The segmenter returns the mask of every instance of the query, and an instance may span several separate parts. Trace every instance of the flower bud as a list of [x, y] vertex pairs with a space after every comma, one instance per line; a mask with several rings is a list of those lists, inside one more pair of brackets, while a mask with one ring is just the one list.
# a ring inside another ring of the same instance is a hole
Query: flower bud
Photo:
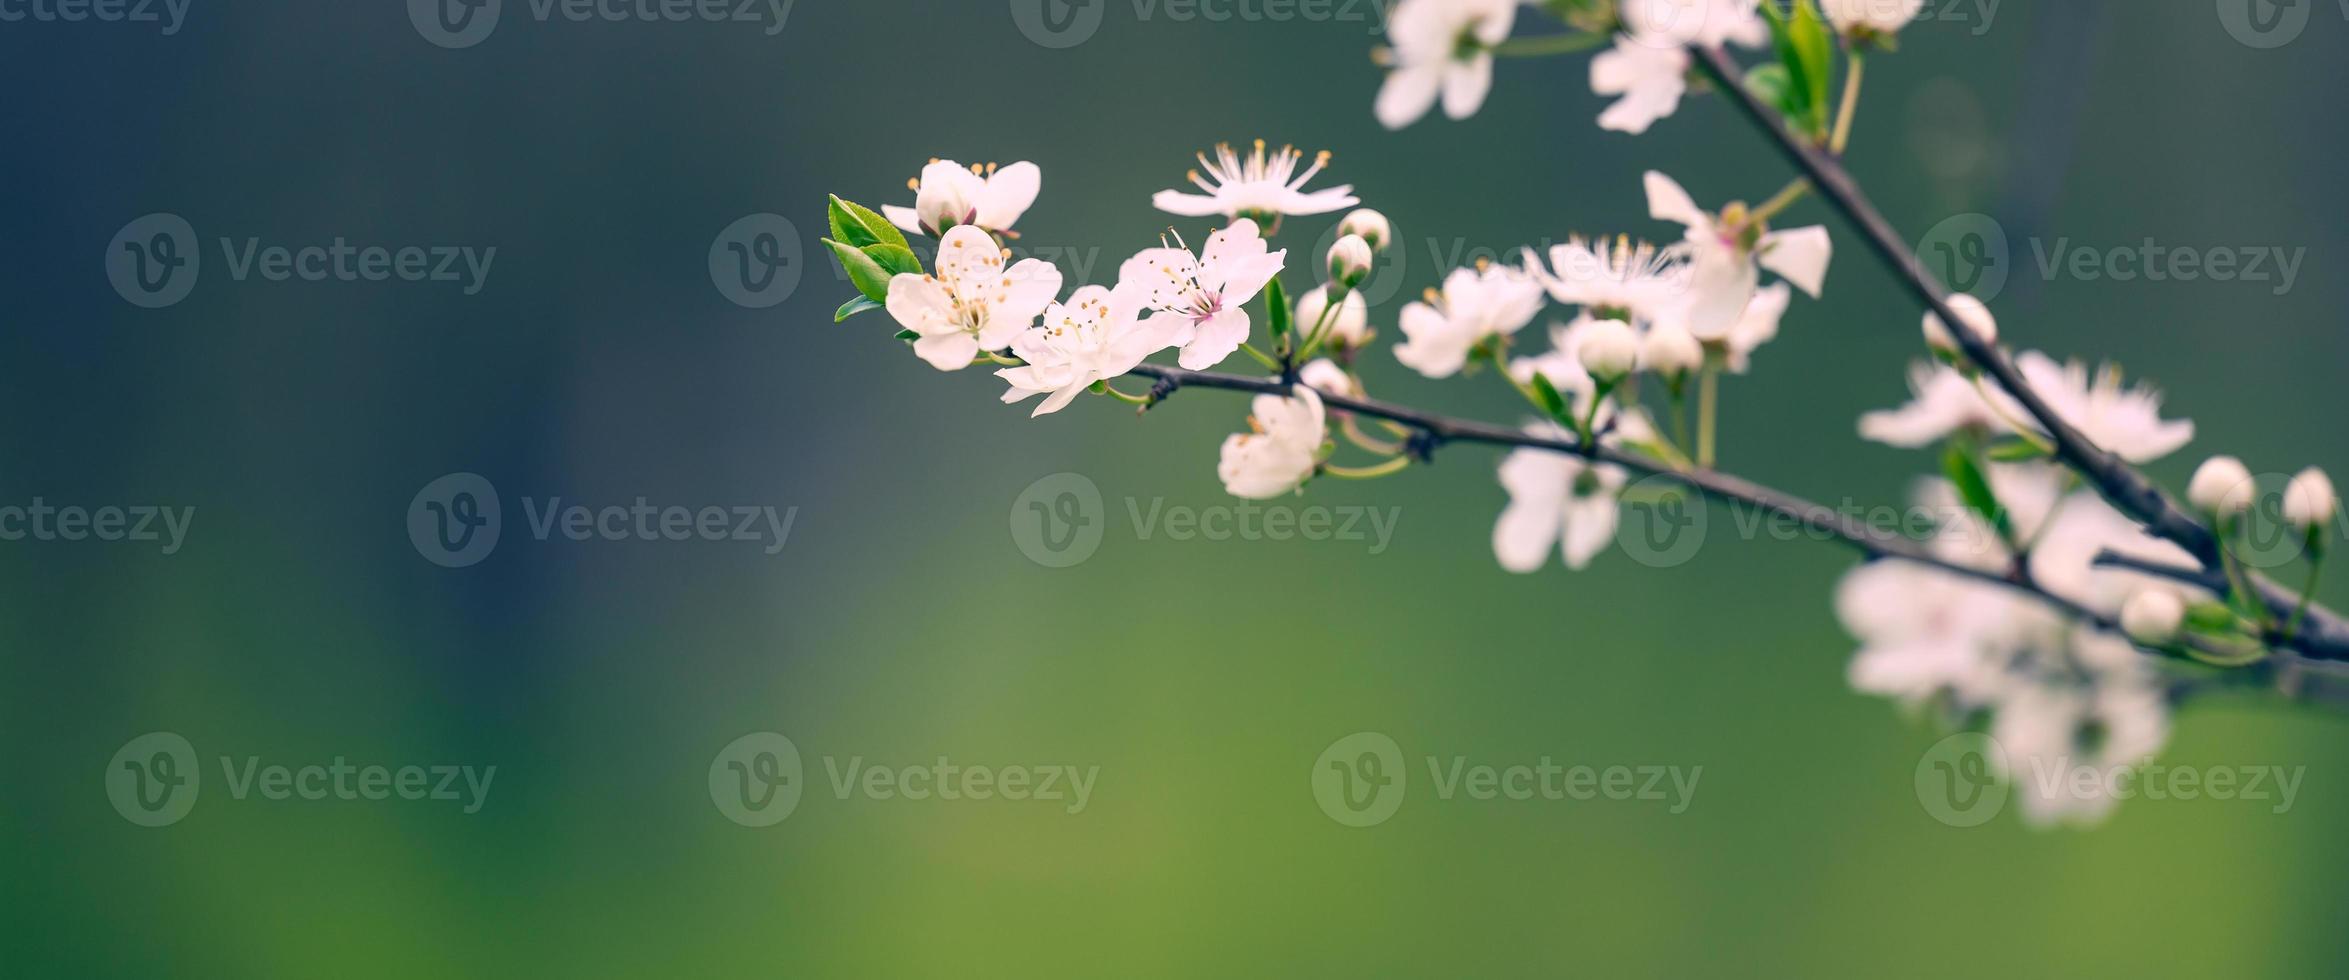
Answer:
[[1642, 340], [1630, 326], [1618, 320], [1596, 320], [1584, 326], [1585, 333], [1577, 352], [1584, 369], [1596, 380], [1610, 384], [1620, 381], [1637, 369]]
[[[1968, 293], [1949, 296], [1948, 307], [1961, 319], [1962, 325], [1986, 343], [1995, 343], [1998, 337], [1998, 327], [1994, 317], [1983, 302]], [[1924, 316], [1923, 331], [1927, 342], [1935, 351], [1948, 356], [1955, 356], [1960, 353], [1960, 346], [1941, 317], [1929, 310]]]
[[2335, 518], [2338, 508], [2338, 500], [2335, 488], [2327, 475], [2319, 469], [2312, 467], [2303, 471], [2292, 479], [2285, 490], [2283, 508], [2286, 520], [2303, 531], [2312, 531], [2329, 526]]
[[1924, 0], [1820, 0], [1821, 11], [1839, 32], [1849, 35], [1864, 34], [1887, 35], [1896, 33], [1916, 18], [1922, 11]]
[[1337, 229], [1340, 236], [1360, 236], [1374, 251], [1383, 252], [1393, 241], [1393, 231], [1389, 220], [1380, 212], [1369, 209], [1358, 209], [1347, 214], [1340, 222]]
[[1372, 249], [1366, 240], [1359, 235], [1349, 234], [1341, 238], [1333, 245], [1328, 254], [1328, 266], [1331, 281], [1346, 290], [1351, 290], [1362, 282], [1369, 274], [1374, 259]]
[[2183, 601], [2171, 590], [2159, 588], [2151, 588], [2136, 593], [2127, 600], [2122, 609], [2120, 618], [2123, 631], [2137, 642], [2151, 646], [2162, 646], [2175, 641], [2183, 627], [2186, 611]]
[[1330, 287], [1322, 286], [1303, 294], [1297, 301], [1294, 320], [1296, 330], [1302, 334], [1310, 334], [1326, 314], [1331, 319], [1326, 332], [1327, 343], [1340, 348], [1359, 347], [1369, 340], [1367, 304], [1361, 292], [1349, 290], [1341, 301], [1335, 313], [1328, 313]]
[[2257, 492], [2253, 476], [2243, 462], [2232, 456], [2221, 455], [2210, 458], [2197, 469], [2189, 483], [2188, 500], [2196, 509], [2224, 520], [2238, 517], [2248, 511]]
[[1687, 329], [1676, 323], [1664, 322], [1651, 327], [1642, 346], [1641, 367], [1668, 379], [1680, 378], [1701, 367], [1705, 356], [1703, 346]]

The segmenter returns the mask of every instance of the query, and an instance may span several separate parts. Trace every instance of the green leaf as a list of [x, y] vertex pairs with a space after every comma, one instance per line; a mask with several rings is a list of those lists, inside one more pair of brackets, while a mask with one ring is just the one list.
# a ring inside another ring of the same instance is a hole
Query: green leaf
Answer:
[[1565, 400], [1547, 377], [1538, 371], [1534, 373], [1532, 384], [1545, 410], [1554, 418], [1562, 420], [1567, 419]]
[[2200, 601], [2188, 606], [2186, 621], [2188, 628], [2197, 633], [2213, 634], [2236, 633], [2242, 630], [2244, 621], [2232, 607], [2224, 603], [2213, 601]]
[[1746, 74], [1745, 86], [1761, 101], [1768, 105], [1776, 107], [1789, 116], [1799, 116], [1799, 112], [1789, 108], [1794, 88], [1787, 66], [1782, 63], [1769, 63], [1756, 66]]
[[830, 248], [860, 293], [878, 304], [886, 301], [890, 274], [866, 251], [826, 238], [823, 243]]
[[901, 245], [876, 244], [865, 246], [861, 250], [882, 269], [892, 276], [900, 274], [923, 274], [924, 270], [917, 256], [908, 248]]
[[1267, 284], [1264, 295], [1267, 307], [1271, 336], [1276, 341], [1290, 332], [1293, 327], [1292, 320], [1293, 314], [1286, 296], [1280, 277], [1276, 275]]
[[1987, 478], [1967, 445], [1961, 440], [1952, 440], [1944, 450], [1943, 469], [1967, 506], [1990, 522], [2004, 540], [2013, 542], [2014, 535], [2010, 517], [1995, 495]]
[[1993, 446], [1989, 451], [1989, 457], [1993, 462], [2008, 463], [2028, 462], [2046, 458], [2050, 455], [2050, 451], [2039, 444], [2024, 440], [2009, 440]]
[[919, 339], [921, 335], [915, 331], [909, 329], [900, 331], [894, 336], [899, 340], [907, 342], [911, 342]]
[[851, 317], [861, 313], [883, 308], [883, 303], [877, 302], [866, 296], [860, 295], [846, 302], [836, 311], [835, 322], [843, 322]]
[[1807, 120], [1815, 133], [1824, 133], [1827, 127], [1833, 72], [1834, 45], [1833, 36], [1814, 0], [1795, 0], [1787, 31], [1795, 56], [1799, 61], [1800, 73], [1796, 76], [1805, 87]]
[[905, 248], [910, 247], [903, 234], [883, 216], [862, 206], [833, 195], [830, 199], [828, 218], [833, 238], [857, 247], [882, 244]]

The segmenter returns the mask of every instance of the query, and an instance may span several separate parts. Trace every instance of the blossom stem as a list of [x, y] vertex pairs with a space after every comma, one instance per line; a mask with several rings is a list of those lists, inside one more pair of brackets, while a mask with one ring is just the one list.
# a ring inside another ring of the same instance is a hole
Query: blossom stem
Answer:
[[1987, 388], [1980, 373], [1972, 373], [1973, 385], [1986, 407], [2025, 441], [2043, 453], [2054, 454], [2054, 447], [2033, 431], [2031, 425], [2012, 416], [1998, 401]]
[[1855, 47], [1849, 54], [1849, 68], [1841, 105], [1829, 147], [1829, 152], [1839, 157], [1845, 153], [1851, 136], [1864, 77], [1865, 56]]
[[1333, 322], [1332, 317], [1343, 304], [1344, 296], [1340, 295], [1331, 299], [1317, 319], [1298, 355], [1297, 360], [1301, 362], [1309, 361], [1322, 344], [1326, 331]]
[[1700, 468], [1711, 469], [1715, 463], [1717, 450], [1718, 408], [1720, 368], [1716, 365], [1708, 363], [1700, 370], [1697, 449], [1696, 463]]
[[1341, 418], [1340, 426], [1343, 433], [1358, 447], [1373, 453], [1386, 456], [1393, 456], [1402, 452], [1402, 445], [1372, 436], [1362, 431], [1355, 416], [1350, 413], [1344, 413]]
[[1755, 222], [1765, 222], [1775, 217], [1805, 197], [1811, 189], [1809, 180], [1797, 177], [1770, 199], [1751, 211], [1749, 220]]
[[2300, 599], [2284, 631], [2285, 637], [2296, 637], [2304, 624], [2307, 613], [2321, 580], [2325, 557], [2321, 553], [2311, 556], [2309, 572]]
[[1393, 458], [1372, 466], [1360, 468], [1350, 468], [1324, 463], [1320, 468], [1325, 475], [1342, 479], [1355, 480], [1371, 480], [1398, 473], [1409, 466], [1413, 461], [1407, 456], [1398, 455]]
[[[2116, 636], [2126, 635], [2116, 617], [2105, 615], [2029, 581], [1942, 559], [1915, 542], [1857, 516], [1708, 468], [1680, 469], [1650, 457], [1602, 445], [1537, 435], [1487, 423], [1445, 417], [1394, 404], [1327, 393], [1320, 396], [1329, 407], [1406, 426], [1431, 444], [1464, 443], [1543, 450], [1614, 465], [1644, 476], [1658, 476], [1712, 498], [1737, 503], [1785, 516], [1850, 546], [1870, 559], [1902, 561], [1928, 567], [1959, 578], [1995, 585], [2036, 599], [2065, 617]], [[1143, 364], [1131, 373], [1160, 380], [1162, 388], [1196, 387], [1287, 396], [1293, 389], [1284, 379], [1251, 377]], [[2336, 647], [2309, 646], [2313, 659], [2285, 654], [2270, 660], [2285, 660], [2303, 667], [2317, 667], [2324, 661], [2349, 661], [2349, 643]]]
[[1241, 350], [1251, 356], [1267, 369], [1276, 372], [1282, 372], [1286, 369], [1281, 362], [1265, 354], [1244, 341], [1240, 346]]
[[1589, 33], [1572, 32], [1537, 36], [1510, 38], [1491, 48], [1491, 52], [1497, 57], [1540, 57], [1584, 52], [1603, 46], [1612, 38], [1609, 34], [1593, 32]]
[[1110, 396], [1120, 401], [1133, 405], [1147, 407], [1151, 403], [1148, 397], [1129, 394], [1120, 390], [1104, 381], [1095, 383], [1091, 388], [1094, 392]]

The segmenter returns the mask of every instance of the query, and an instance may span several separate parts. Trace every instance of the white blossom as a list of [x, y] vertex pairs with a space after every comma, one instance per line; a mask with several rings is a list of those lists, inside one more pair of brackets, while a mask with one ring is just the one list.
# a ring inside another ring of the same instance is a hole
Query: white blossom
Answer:
[[1902, 448], [1921, 448], [1938, 442], [1963, 429], [2002, 433], [2015, 431], [2009, 421], [2024, 418], [2024, 408], [2004, 391], [1982, 383], [1945, 364], [1919, 362], [1911, 368], [1910, 383], [1915, 398], [1898, 409], [1870, 412], [1862, 416], [1858, 429], [1864, 439]]
[[1141, 290], [1129, 287], [1116, 290], [1092, 284], [1076, 290], [1066, 303], [1055, 303], [1044, 311], [1043, 321], [1012, 340], [1011, 350], [1027, 363], [995, 372], [1012, 387], [1002, 396], [1005, 403], [1014, 403], [1039, 394], [1049, 395], [1033, 412], [1034, 417], [1059, 411], [1094, 383], [1124, 376], [1152, 354], [1173, 346], [1177, 320], [1161, 317], [1143, 318]]
[[[1512, 499], [1497, 520], [1492, 539], [1497, 559], [1504, 569], [1521, 575], [1540, 570], [1553, 546], [1558, 548], [1568, 568], [1582, 570], [1614, 539], [1620, 519], [1619, 498], [1628, 476], [1619, 466], [1591, 463], [1579, 457], [1550, 450], [1526, 448], [1510, 452], [1499, 468], [1499, 481]], [[1612, 433], [1601, 440], [1605, 443], [1652, 440], [1655, 432], [1643, 414], [1633, 411], [1612, 419]], [[1534, 421], [1523, 427], [1527, 435], [1570, 441], [1572, 437], [1552, 421]]]
[[1219, 144], [1212, 160], [1204, 153], [1196, 154], [1202, 170], [1191, 170], [1187, 179], [1206, 193], [1198, 194], [1169, 189], [1154, 194], [1153, 205], [1164, 212], [1193, 217], [1219, 215], [1230, 220], [1245, 217], [1268, 220], [1282, 215], [1305, 216], [1332, 212], [1359, 204], [1350, 184], [1308, 192], [1302, 188], [1327, 165], [1331, 155], [1326, 151], [1316, 154], [1310, 166], [1298, 171], [1303, 152], [1287, 145], [1268, 155], [1264, 140], [1256, 140], [1251, 154], [1242, 158], [1227, 144]]
[[1031, 162], [1020, 162], [998, 169], [991, 165], [966, 167], [952, 160], [933, 160], [911, 184], [918, 194], [914, 208], [890, 205], [882, 208], [888, 220], [905, 231], [939, 236], [950, 227], [973, 224], [989, 232], [1008, 232], [1035, 200], [1040, 190], [1040, 169]]
[[2182, 629], [2186, 610], [2183, 602], [2174, 591], [2164, 588], [2148, 588], [2138, 592], [2127, 600], [2122, 607], [2120, 621], [2125, 632], [2137, 642], [2158, 646], [2175, 641]]
[[1210, 236], [1204, 250], [1196, 258], [1186, 247], [1164, 247], [1142, 251], [1121, 265], [1120, 282], [1140, 284], [1149, 308], [1181, 319], [1187, 325], [1176, 341], [1183, 349], [1178, 361], [1185, 370], [1208, 370], [1237, 350], [1249, 338], [1250, 320], [1244, 308], [1284, 266], [1286, 250], [1269, 251], [1253, 220], [1243, 218]]
[[1401, 0], [1387, 18], [1390, 70], [1375, 102], [1375, 116], [1388, 129], [1400, 129], [1420, 119], [1441, 98], [1445, 114], [1454, 120], [1470, 117], [1481, 107], [1492, 85], [1493, 57], [1490, 49], [1508, 37], [1517, 11], [1517, 0]]
[[2108, 684], [2085, 688], [2034, 686], [2022, 689], [2000, 706], [1993, 721], [1992, 734], [2002, 748], [2017, 800], [2027, 822], [2041, 827], [2065, 823], [2089, 825], [2103, 821], [2119, 803], [2131, 770], [2158, 752], [2168, 735], [2167, 710], [2158, 689], [2142, 684]]
[[1703, 347], [1695, 337], [1677, 323], [1661, 322], [1650, 327], [1641, 347], [1640, 360], [1643, 368], [1668, 379], [1683, 377], [1702, 366], [1705, 355]]
[[968, 223], [947, 231], [939, 243], [934, 274], [901, 273], [890, 280], [884, 308], [905, 328], [919, 335], [913, 344], [916, 355], [940, 370], [957, 370], [969, 365], [981, 350], [995, 351], [1008, 347], [1052, 303], [1063, 281], [1059, 269], [1039, 259], [1025, 259], [1005, 269], [1003, 252], [987, 233]]
[[1356, 398], [1362, 397], [1364, 393], [1359, 383], [1342, 367], [1329, 358], [1317, 358], [1299, 371], [1299, 381], [1323, 393]]
[[1925, 0], [1820, 0], [1821, 11], [1838, 31], [1847, 35], [1859, 33], [1895, 34], [1919, 16]]
[[1626, 238], [1595, 243], [1576, 236], [1550, 250], [1546, 266], [1530, 248], [1522, 252], [1524, 265], [1558, 303], [1580, 306], [1587, 312], [1645, 320], [1654, 318], [1683, 300], [1688, 282], [1682, 249], [1659, 249], [1644, 242], [1635, 243]]
[[1699, 208], [1680, 185], [1661, 173], [1649, 172], [1645, 180], [1652, 217], [1684, 224], [1690, 259], [1688, 327], [1701, 338], [1710, 331], [1724, 329], [1747, 311], [1759, 286], [1759, 269], [1773, 271], [1814, 298], [1820, 297], [1832, 253], [1832, 240], [1823, 225], [1780, 231], [1764, 231], [1752, 224], [1724, 224], [1714, 215]]
[[[1749, 371], [1751, 355], [1762, 345], [1776, 338], [1783, 317], [1791, 303], [1792, 291], [1785, 283], [1777, 283], [1757, 290], [1742, 314], [1724, 327], [1718, 325], [1702, 332], [1690, 331], [1700, 342], [1721, 351], [1724, 365], [1732, 374], [1744, 374]], [[1685, 324], [1688, 319], [1684, 311], [1676, 311], [1660, 323]]]
[[1589, 324], [1587, 336], [1582, 339], [1577, 355], [1585, 370], [1602, 383], [1618, 382], [1638, 368], [1642, 344], [1641, 339], [1631, 326], [1619, 320], [1602, 319]]
[[1635, 134], [1643, 133], [1657, 121], [1674, 113], [1687, 90], [1687, 77], [1692, 67], [1686, 46], [1692, 43], [1713, 47], [1732, 42], [1752, 48], [1768, 41], [1768, 29], [1756, 12], [1755, 0], [1629, 0], [1621, 11], [1626, 30], [1615, 38], [1614, 47], [1593, 57], [1589, 76], [1594, 94], [1621, 97], [1598, 117], [1601, 128]]
[[2159, 415], [2161, 396], [2148, 387], [2125, 388], [2119, 370], [2107, 364], [2093, 374], [2078, 361], [2061, 364], [2042, 352], [2030, 351], [2019, 356], [2017, 365], [2028, 384], [2062, 420], [2098, 446], [2133, 464], [2144, 464], [2171, 454], [2192, 440], [2196, 428], [2191, 420], [2164, 421]]
[[1514, 334], [1539, 314], [1544, 303], [1543, 287], [1520, 269], [1488, 264], [1478, 269], [1456, 269], [1446, 277], [1440, 293], [1431, 292], [1426, 301], [1409, 303], [1400, 314], [1399, 325], [1406, 340], [1393, 349], [1397, 360], [1431, 378], [1445, 378], [1457, 373], [1465, 366], [1468, 355], [1481, 341]]
[[1229, 436], [1221, 447], [1218, 474], [1229, 494], [1246, 499], [1271, 499], [1294, 491], [1313, 475], [1326, 434], [1325, 410], [1319, 395], [1310, 387], [1296, 387], [1292, 396], [1260, 395], [1252, 401], [1251, 432]]

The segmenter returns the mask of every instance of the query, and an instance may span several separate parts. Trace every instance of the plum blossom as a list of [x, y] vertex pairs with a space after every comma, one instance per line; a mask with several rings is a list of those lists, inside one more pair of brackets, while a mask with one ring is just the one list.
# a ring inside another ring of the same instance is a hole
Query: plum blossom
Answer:
[[[1723, 367], [1735, 375], [1749, 372], [1752, 354], [1761, 346], [1776, 338], [1783, 317], [1790, 305], [1792, 290], [1784, 283], [1777, 283], [1756, 291], [1742, 315], [1725, 325], [1712, 323], [1708, 329], [1700, 331], [1690, 327], [1684, 327], [1703, 344], [1721, 355]], [[1683, 324], [1688, 319], [1684, 307], [1663, 322]]]
[[1598, 316], [1650, 320], [1661, 314], [1685, 294], [1687, 269], [1682, 248], [1659, 249], [1644, 242], [1635, 243], [1627, 238], [1594, 243], [1577, 236], [1551, 249], [1546, 266], [1530, 248], [1523, 252], [1523, 264], [1558, 303], [1579, 306]]
[[1912, 366], [1910, 384], [1915, 397], [1901, 408], [1869, 412], [1860, 418], [1859, 434], [1867, 440], [1902, 448], [1921, 448], [1936, 443], [1961, 430], [2004, 433], [2014, 431], [2012, 420], [2024, 418], [2024, 408], [2004, 391], [1981, 383], [1947, 364], [1920, 362]]
[[[1615, 538], [1620, 519], [1619, 498], [1629, 475], [1620, 467], [1550, 450], [1526, 448], [1510, 452], [1499, 468], [1499, 480], [1511, 499], [1494, 526], [1493, 544], [1498, 564], [1512, 573], [1527, 574], [1540, 570], [1554, 545], [1570, 569], [1583, 570]], [[1602, 444], [1654, 441], [1654, 429], [1643, 413], [1634, 410], [1601, 418]], [[1571, 441], [1573, 436], [1552, 421], [1529, 421], [1522, 430], [1535, 437]]]
[[1229, 220], [1244, 217], [1270, 221], [1282, 215], [1305, 216], [1334, 212], [1360, 203], [1348, 185], [1307, 192], [1302, 188], [1325, 167], [1331, 156], [1326, 150], [1316, 155], [1311, 165], [1298, 173], [1302, 152], [1286, 145], [1268, 156], [1264, 140], [1256, 140], [1251, 154], [1243, 159], [1227, 144], [1218, 144], [1214, 160], [1202, 153], [1196, 155], [1202, 169], [1190, 171], [1187, 179], [1206, 193], [1198, 194], [1168, 189], [1153, 195], [1153, 207], [1172, 214], [1193, 217], [1219, 215]]
[[1320, 396], [1310, 387], [1297, 386], [1291, 396], [1258, 395], [1252, 402], [1251, 432], [1229, 436], [1221, 447], [1218, 474], [1229, 494], [1245, 499], [1271, 499], [1294, 491], [1314, 474], [1327, 433], [1325, 410]]
[[2161, 394], [2147, 387], [2125, 388], [2119, 369], [2108, 364], [2092, 374], [2078, 361], [2060, 364], [2044, 353], [2029, 351], [2017, 358], [2017, 366], [2028, 384], [2062, 420], [2098, 446], [2133, 464], [2145, 464], [2173, 453], [2192, 440], [2196, 428], [2191, 420], [2163, 420], [2160, 416]]
[[1686, 47], [1691, 43], [1714, 48], [1730, 42], [1752, 48], [1766, 43], [1769, 37], [1767, 26], [1757, 14], [1756, 0], [1630, 0], [1621, 11], [1626, 30], [1616, 37], [1613, 48], [1592, 58], [1590, 83], [1595, 94], [1621, 97], [1600, 115], [1598, 122], [1606, 130], [1642, 134], [1659, 120], [1673, 114], [1687, 91], [1687, 77], [1692, 67]]
[[1195, 257], [1187, 247], [1165, 247], [1143, 250], [1121, 266], [1120, 282], [1138, 284], [1148, 308], [1178, 318], [1183, 325], [1174, 342], [1183, 348], [1178, 363], [1187, 370], [1205, 370], [1221, 362], [1249, 338], [1250, 320], [1244, 308], [1285, 265], [1286, 250], [1269, 251], [1254, 221], [1244, 218], [1210, 235], [1204, 250]]
[[1004, 253], [989, 235], [974, 225], [957, 225], [940, 240], [933, 274], [901, 273], [890, 280], [884, 307], [903, 327], [919, 335], [913, 344], [916, 355], [940, 370], [958, 370], [969, 365], [980, 352], [1006, 349], [1052, 302], [1062, 283], [1062, 273], [1048, 262], [1027, 258], [1005, 269]]
[[1729, 221], [1702, 210], [1679, 184], [1659, 172], [1649, 172], [1644, 179], [1652, 217], [1686, 225], [1690, 263], [1688, 328], [1700, 337], [1728, 327], [1747, 311], [1759, 286], [1759, 268], [1774, 272], [1815, 299], [1821, 295], [1832, 252], [1832, 240], [1823, 225], [1774, 232], [1743, 216], [1743, 206], [1733, 206]]
[[1820, 10], [1839, 32], [1849, 35], [1875, 34], [1880, 35], [1895, 34], [1916, 18], [1922, 10], [1925, 0], [1820, 0]]
[[1317, 358], [1299, 371], [1299, 380], [1304, 384], [1325, 393], [1360, 399], [1364, 393], [1358, 381], [1343, 368], [1329, 358]]
[[2304, 470], [2290, 481], [2284, 493], [2283, 512], [2288, 523], [2304, 531], [2311, 531], [2329, 526], [2335, 519], [2339, 508], [2338, 494], [2328, 475], [2320, 469], [2312, 467]]
[[1998, 708], [1991, 730], [2000, 747], [2026, 821], [2037, 826], [2097, 824], [2110, 815], [2126, 792], [2123, 784], [2131, 770], [2160, 750], [2168, 736], [2167, 708], [2157, 687], [2142, 683], [2121, 683], [2082, 687], [2035, 686], [2023, 688]]
[[1371, 336], [1368, 324], [1368, 305], [1361, 292], [1349, 290], [1339, 302], [1336, 313], [1329, 312], [1329, 287], [1321, 286], [1298, 297], [1293, 319], [1300, 332], [1310, 331], [1326, 317], [1329, 321], [1325, 328], [1328, 343], [1340, 348], [1357, 348], [1368, 342]]
[[1002, 395], [1005, 403], [1015, 403], [1040, 394], [1048, 394], [1031, 417], [1057, 412], [1094, 383], [1124, 376], [1152, 354], [1174, 345], [1172, 334], [1178, 327], [1171, 318], [1143, 317], [1140, 290], [1090, 285], [1077, 289], [1066, 303], [1055, 303], [1044, 311], [1043, 322], [1026, 330], [1011, 341], [1011, 351], [1027, 363], [995, 372], [1012, 387]]
[[1390, 70], [1373, 106], [1377, 119], [1389, 129], [1400, 129], [1420, 119], [1441, 98], [1445, 114], [1454, 120], [1468, 118], [1480, 108], [1490, 90], [1493, 74], [1493, 48], [1509, 36], [1519, 4], [1516, 0], [1401, 0], [1390, 13], [1386, 28], [1394, 46], [1383, 53]]
[[1040, 190], [1040, 169], [1031, 162], [1020, 162], [998, 169], [992, 164], [967, 168], [952, 160], [932, 160], [909, 186], [918, 193], [915, 207], [888, 205], [881, 210], [893, 224], [905, 231], [939, 236], [946, 230], [957, 225], [975, 225], [989, 232], [1007, 233], [1035, 200]]
[[1513, 335], [1539, 314], [1544, 303], [1543, 286], [1520, 269], [1486, 263], [1477, 269], [1457, 268], [1446, 277], [1440, 294], [1431, 290], [1426, 301], [1409, 303], [1400, 314], [1399, 326], [1406, 339], [1393, 350], [1398, 361], [1428, 377], [1440, 379], [1456, 374], [1465, 366], [1470, 351], [1490, 338]]

